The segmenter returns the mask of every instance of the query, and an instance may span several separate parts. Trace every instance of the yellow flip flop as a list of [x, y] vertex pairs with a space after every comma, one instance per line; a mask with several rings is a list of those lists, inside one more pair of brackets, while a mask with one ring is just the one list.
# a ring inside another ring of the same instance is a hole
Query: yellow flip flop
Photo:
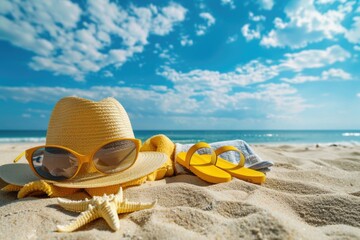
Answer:
[[[222, 169], [232, 175], [232, 176], [245, 181], [258, 184], [265, 182], [266, 177], [264, 173], [252, 169], [246, 168], [244, 167], [245, 163], [245, 158], [242, 152], [236, 148], [232, 146], [224, 146], [215, 150], [216, 159], [215, 163], [216, 167]], [[223, 153], [228, 151], [234, 151], [238, 152], [240, 156], [240, 160], [238, 165], [232, 163], [218, 156], [222, 154]], [[207, 157], [211, 157], [208, 154]]]
[[[213, 150], [211, 155], [200, 155], [195, 152], [198, 150], [204, 148], [211, 148], [211, 146], [204, 142], [199, 142], [191, 147], [187, 152], [181, 152], [176, 155], [176, 160], [179, 164], [188, 169], [192, 172], [197, 176], [203, 180], [212, 183], [218, 183], [227, 182], [232, 179], [231, 175], [225, 171], [215, 166], [216, 156]], [[210, 163], [209, 161], [210, 158]]]

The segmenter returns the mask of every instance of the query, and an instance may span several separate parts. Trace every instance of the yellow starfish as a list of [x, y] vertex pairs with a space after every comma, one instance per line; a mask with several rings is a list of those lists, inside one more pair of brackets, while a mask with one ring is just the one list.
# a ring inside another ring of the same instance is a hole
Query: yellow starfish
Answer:
[[156, 203], [156, 201], [151, 203], [129, 202], [123, 198], [123, 192], [121, 187], [117, 194], [113, 194], [107, 195], [105, 194], [101, 197], [95, 196], [91, 199], [87, 199], [78, 201], [74, 201], [61, 198], [58, 198], [58, 202], [64, 209], [75, 212], [81, 212], [81, 214], [74, 220], [67, 225], [58, 225], [56, 229], [60, 232], [71, 232], [100, 217], [104, 218], [105, 220], [114, 231], [118, 230], [120, 227], [120, 222], [118, 216], [119, 213], [127, 213], [141, 210], [146, 209], [153, 207]]

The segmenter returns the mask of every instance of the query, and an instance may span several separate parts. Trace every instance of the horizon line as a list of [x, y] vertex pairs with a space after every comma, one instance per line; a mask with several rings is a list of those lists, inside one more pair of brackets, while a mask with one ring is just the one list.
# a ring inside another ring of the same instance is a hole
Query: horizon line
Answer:
[[[133, 129], [133, 131], [355, 131], [360, 131], [360, 129]], [[0, 129], [0, 131], [47, 131], [47, 129]]]

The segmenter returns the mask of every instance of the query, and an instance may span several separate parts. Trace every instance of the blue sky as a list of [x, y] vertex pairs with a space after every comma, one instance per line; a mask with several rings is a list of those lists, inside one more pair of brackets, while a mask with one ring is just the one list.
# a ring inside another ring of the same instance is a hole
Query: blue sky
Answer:
[[61, 97], [73, 95], [98, 100], [111, 96], [117, 98], [128, 112], [134, 129], [360, 129], [360, 72], [359, 68], [360, 40], [360, 1], [324, 0], [283, 1], [275, 0], [237, 1], [233, 0], [189, 1], [121, 1], [100, 0], [78, 1], [19, 1], [1, 0], [0, 5], [0, 129], [46, 129], [53, 106]]

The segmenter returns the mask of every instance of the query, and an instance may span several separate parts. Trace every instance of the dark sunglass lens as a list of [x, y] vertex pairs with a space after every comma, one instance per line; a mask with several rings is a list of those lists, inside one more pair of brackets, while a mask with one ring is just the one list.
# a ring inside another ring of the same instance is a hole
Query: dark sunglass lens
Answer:
[[95, 165], [98, 170], [104, 173], [114, 173], [119, 172], [128, 168], [135, 162], [137, 154], [136, 146], [134, 142], [130, 140], [120, 140], [108, 144], [104, 146], [95, 153], [93, 160]]
[[33, 154], [31, 159], [36, 172], [42, 177], [46, 179], [58, 181], [65, 180], [71, 178], [76, 172], [78, 168], [78, 160], [73, 154], [68, 151], [64, 149], [53, 147], [44, 147], [36, 150]]

